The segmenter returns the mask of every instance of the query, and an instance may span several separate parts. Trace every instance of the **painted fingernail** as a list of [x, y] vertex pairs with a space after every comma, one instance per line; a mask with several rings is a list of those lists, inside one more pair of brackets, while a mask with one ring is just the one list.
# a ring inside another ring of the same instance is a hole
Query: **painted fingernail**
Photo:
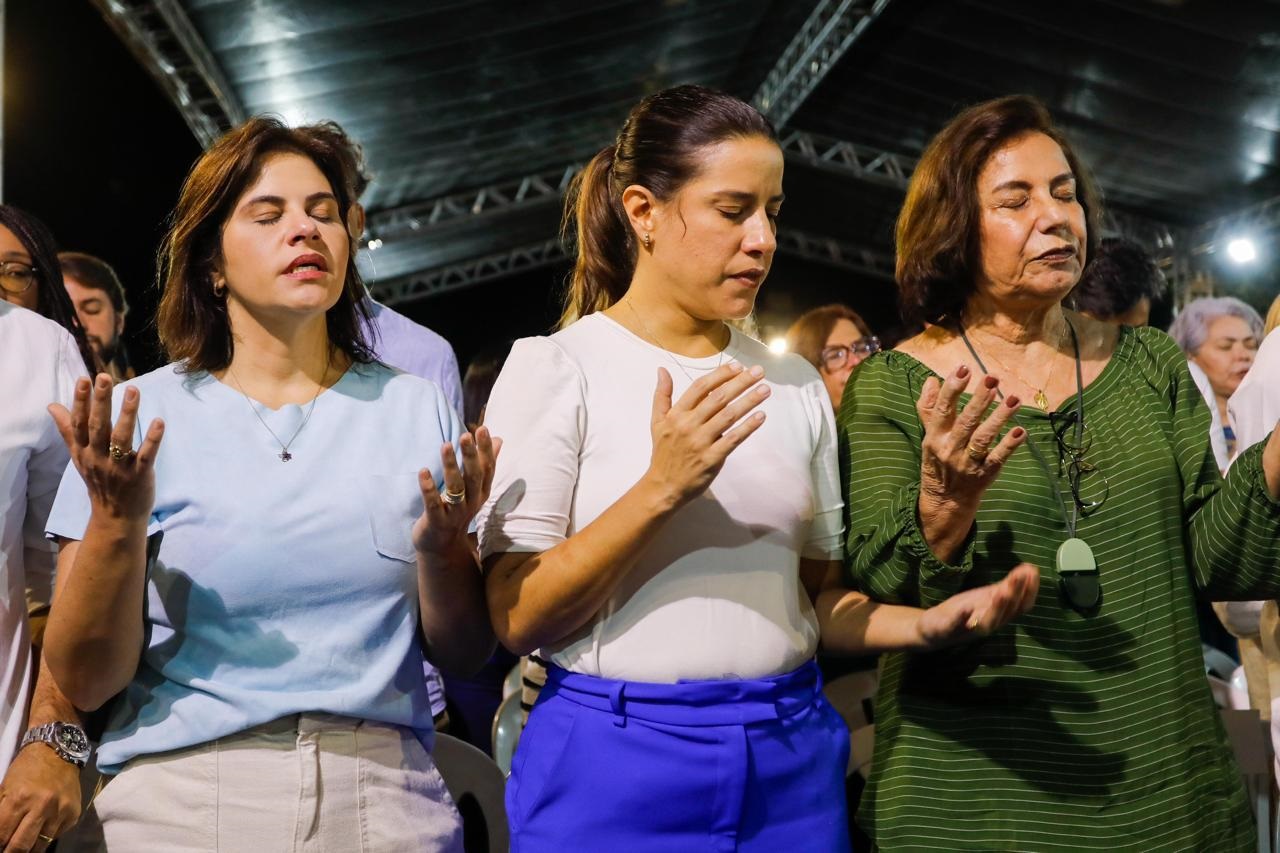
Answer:
[[1018, 439], [1022, 439], [1026, 434], [1024, 429], [1020, 427], [1015, 427], [1010, 433], [1013, 438]]
[[755, 365], [750, 370], [750, 374], [754, 377], [759, 378], [764, 376], [765, 371], [763, 367], [759, 365]]
[[962, 379], [969, 377], [969, 370], [966, 365], [962, 365], [957, 368], [955, 373], [956, 377]]
[[999, 384], [999, 380], [992, 376], [988, 376], [984, 378], [984, 384], [987, 389], [993, 389]]
[[1012, 395], [1006, 398], [1006, 405], [1010, 408], [1017, 408], [1020, 404], [1020, 399], [1016, 396]]

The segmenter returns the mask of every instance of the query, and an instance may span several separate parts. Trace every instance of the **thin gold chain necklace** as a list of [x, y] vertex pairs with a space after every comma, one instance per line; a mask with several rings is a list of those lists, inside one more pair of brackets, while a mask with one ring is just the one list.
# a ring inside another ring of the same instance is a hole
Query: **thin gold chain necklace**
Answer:
[[294, 457], [288, 450], [310, 419], [320, 394], [325, 388], [329, 367], [327, 363], [325, 369], [315, 394], [310, 402], [306, 413], [302, 421], [287, 442], [282, 442], [276, 433], [271, 428], [258, 410], [253, 401], [245, 391], [229, 365], [227, 369], [228, 374], [244, 398], [257, 419], [282, 449], [278, 456], [283, 463], [289, 461]]
[[[655, 346], [663, 352], [692, 383], [694, 379], [680, 362], [668, 349], [664, 347], [659, 339], [653, 334], [629, 300], [622, 300], [626, 304], [644, 333], [644, 337], [648, 338]], [[725, 353], [732, 340], [732, 333], [730, 330], [728, 338], [719, 352], [719, 357], [716, 364], [717, 369], [723, 364]]]
[[[1049, 370], [1046, 374], [1044, 382], [1039, 385], [1030, 382], [1017, 371], [1007, 365], [988, 348], [986, 355], [1002, 368], [1010, 373], [1026, 386], [1034, 391], [1032, 402], [1042, 411], [1048, 411], [1050, 402], [1045, 391], [1053, 374], [1053, 364], [1051, 360]], [[1063, 327], [1060, 331], [1054, 352], [1061, 348], [1068, 325], [1064, 317]], [[970, 331], [975, 330], [970, 326]]]

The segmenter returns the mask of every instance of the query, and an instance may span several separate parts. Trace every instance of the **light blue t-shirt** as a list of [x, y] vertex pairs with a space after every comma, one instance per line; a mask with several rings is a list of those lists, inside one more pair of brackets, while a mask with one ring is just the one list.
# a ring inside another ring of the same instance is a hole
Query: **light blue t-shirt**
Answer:
[[[432, 718], [418, 637], [417, 568], [410, 528], [423, 509], [416, 471], [427, 466], [441, 483], [440, 445], [461, 435], [460, 420], [435, 384], [379, 364], [355, 366], [317, 398], [311, 416], [289, 447], [292, 460], [281, 461], [279, 444], [254, 414], [247, 396], [203, 372], [184, 376], [171, 365], [128, 382], [141, 392], [137, 446], [150, 419], [161, 416], [167, 426], [156, 463], [156, 500], [149, 525], [145, 648], [135, 677], [114, 708], [98, 754], [102, 772], [117, 773], [131, 758], [197, 745], [296, 712], [324, 712], [408, 726], [430, 747]], [[82, 540], [90, 511], [85, 485], [73, 467], [68, 467], [46, 526], [50, 535]], [[303, 420], [308, 406], [287, 405], [275, 411], [251, 403], [282, 442], [288, 442]]]

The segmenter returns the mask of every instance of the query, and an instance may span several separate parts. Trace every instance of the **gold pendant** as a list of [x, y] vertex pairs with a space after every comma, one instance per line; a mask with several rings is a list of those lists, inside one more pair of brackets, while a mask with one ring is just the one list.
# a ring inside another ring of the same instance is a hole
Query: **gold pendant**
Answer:
[[1043, 390], [1036, 390], [1033, 400], [1034, 404], [1042, 411], [1048, 411], [1049, 407], [1049, 401]]

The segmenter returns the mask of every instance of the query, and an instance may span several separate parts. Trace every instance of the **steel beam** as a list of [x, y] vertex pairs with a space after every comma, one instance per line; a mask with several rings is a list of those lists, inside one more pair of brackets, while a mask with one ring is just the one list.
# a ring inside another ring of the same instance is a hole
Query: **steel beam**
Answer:
[[754, 94], [752, 103], [779, 128], [786, 125], [805, 100], [864, 31], [883, 11], [890, 0], [821, 0]]
[[[369, 288], [373, 299], [388, 305], [397, 305], [469, 287], [517, 273], [536, 269], [569, 260], [570, 256], [559, 238], [544, 241], [376, 283]], [[893, 281], [894, 259], [892, 254], [829, 237], [802, 232], [792, 229], [782, 229], [778, 235], [778, 251], [860, 274], [885, 280]]]
[[780, 144], [785, 154], [789, 159], [817, 168], [831, 171], [844, 176], [877, 183], [905, 191], [918, 160], [913, 157], [895, 152], [886, 151], [861, 144], [798, 130], [788, 130], [781, 135]]
[[226, 131], [245, 120], [246, 114], [210, 51], [177, 0], [92, 0], [104, 18], [142, 65], [159, 84], [177, 108], [199, 142], [207, 148]]
[[368, 238], [390, 239], [449, 221], [473, 217], [560, 200], [575, 175], [583, 168], [583, 164], [575, 164], [483, 187], [371, 213], [367, 218], [366, 229]]

